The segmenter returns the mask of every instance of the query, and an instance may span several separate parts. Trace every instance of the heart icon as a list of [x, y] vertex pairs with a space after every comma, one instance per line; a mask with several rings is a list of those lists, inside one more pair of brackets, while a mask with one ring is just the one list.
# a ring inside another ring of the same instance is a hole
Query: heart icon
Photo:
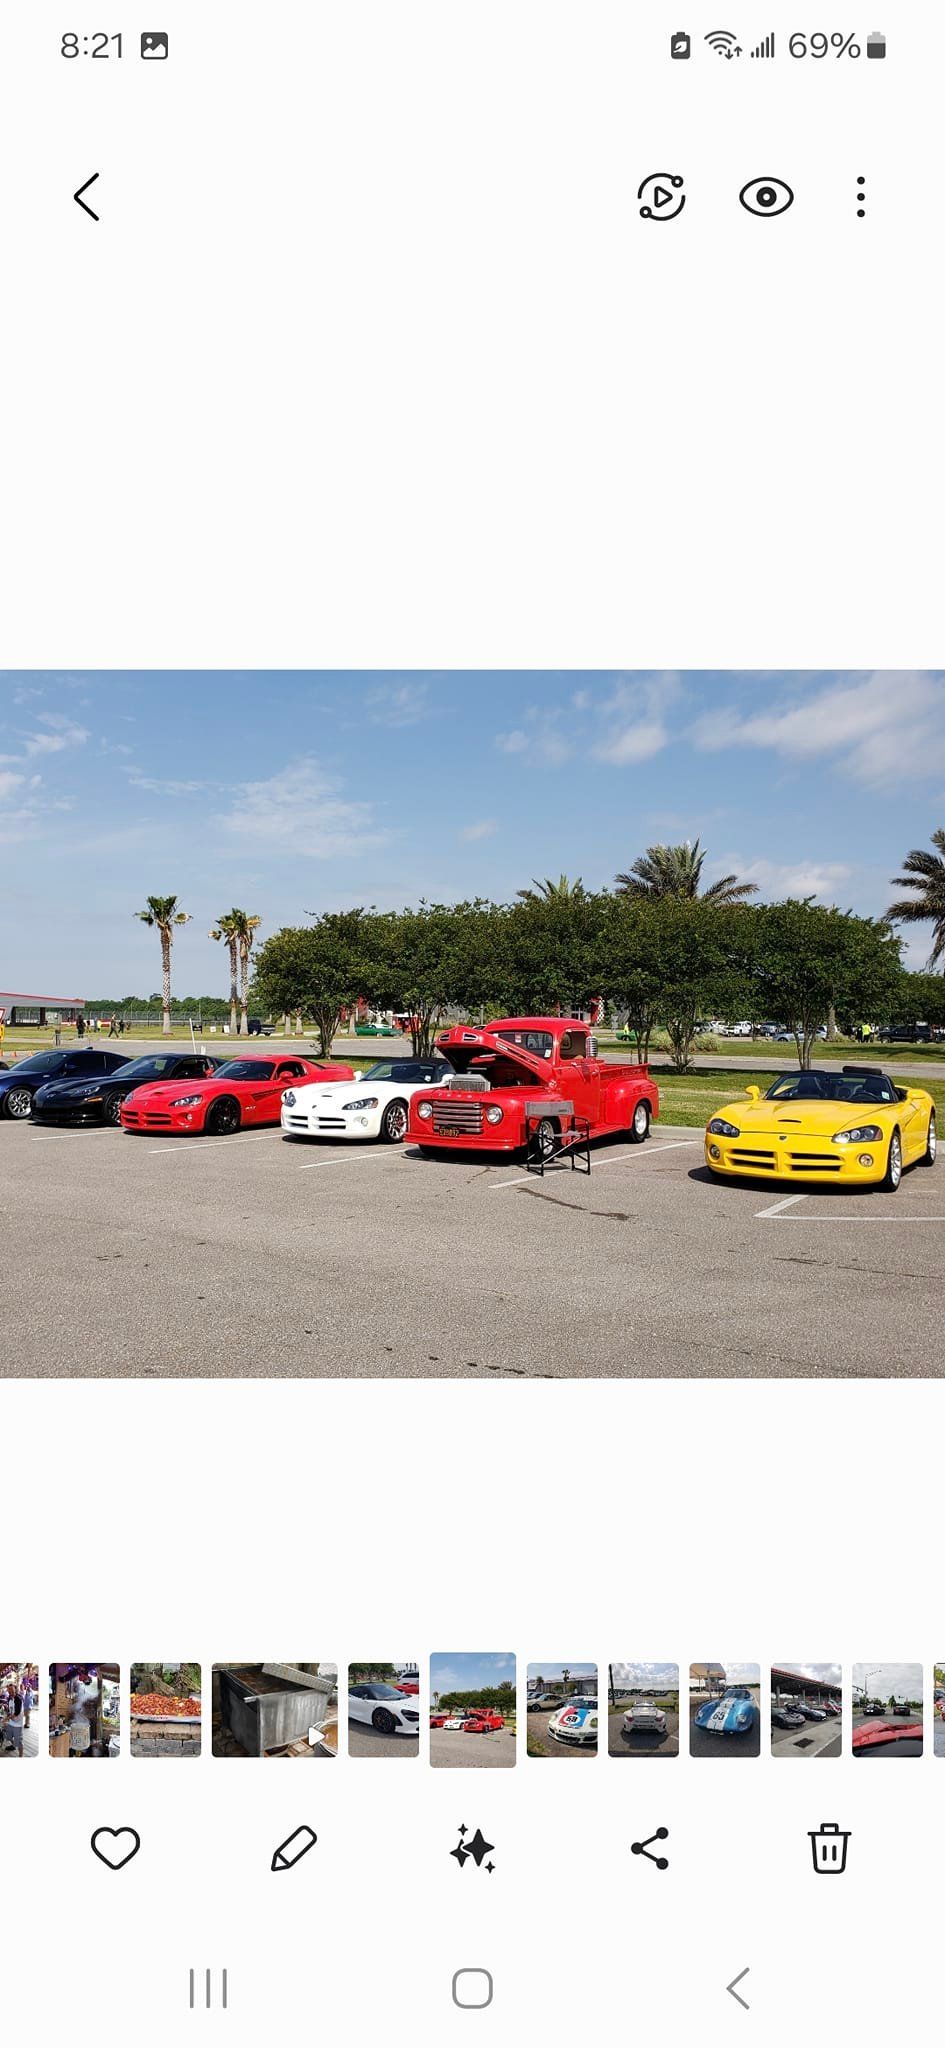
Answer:
[[137, 1831], [129, 1826], [116, 1829], [101, 1827], [91, 1835], [91, 1846], [95, 1855], [111, 1869], [118, 1870], [125, 1866], [137, 1853], [140, 1848], [140, 1837]]

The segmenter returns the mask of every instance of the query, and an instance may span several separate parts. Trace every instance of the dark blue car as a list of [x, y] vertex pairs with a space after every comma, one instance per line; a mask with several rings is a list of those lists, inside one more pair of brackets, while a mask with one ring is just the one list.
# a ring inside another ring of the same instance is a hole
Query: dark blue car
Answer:
[[18, 1062], [0, 1075], [0, 1113], [20, 1121], [31, 1118], [35, 1095], [44, 1083], [68, 1079], [81, 1081], [104, 1076], [129, 1063], [126, 1057], [95, 1048], [76, 1048], [70, 1050], [48, 1049]]
[[33, 1104], [33, 1118], [38, 1123], [76, 1124], [90, 1122], [120, 1125], [121, 1106], [127, 1096], [137, 1087], [155, 1082], [208, 1077], [221, 1063], [220, 1059], [193, 1051], [176, 1051], [123, 1060], [112, 1073], [70, 1074], [46, 1080], [36, 1092]]

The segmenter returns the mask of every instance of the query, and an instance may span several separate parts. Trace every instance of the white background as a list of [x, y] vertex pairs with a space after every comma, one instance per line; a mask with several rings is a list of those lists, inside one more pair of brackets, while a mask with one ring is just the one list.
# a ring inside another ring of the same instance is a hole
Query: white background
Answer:
[[[940, 168], [941, 10], [898, 0], [885, 62], [790, 59], [792, 28], [855, 28], [862, 44], [876, 19], [775, 1], [726, 22], [746, 43], [775, 27], [780, 47], [774, 63], [718, 59], [700, 39], [720, 22], [701, 0], [684, 10], [588, 0], [311, 0], [304, 6], [165, 0], [169, 62], [142, 64], [137, 37], [152, 21], [122, 0], [112, 22], [4, 0], [0, 17], [0, 247], [6, 291], [3, 558], [5, 665], [167, 665], [932, 666], [941, 659], [936, 602], [941, 455]], [[690, 197], [678, 222], [641, 222], [635, 195], [640, 179], [658, 169], [684, 173]], [[59, 58], [61, 28], [124, 27], [121, 64]], [[780, 219], [751, 218], [736, 197], [754, 175], [785, 176], [798, 196]], [[669, 61], [669, 33], [687, 24], [696, 44], [690, 64]], [[96, 169], [96, 226], [70, 195]], [[856, 175], [868, 177], [868, 218], [856, 220]]]
[[[669, 30], [722, 25], [701, 8], [644, 11], [625, 0], [366, 0], [253, 9], [237, 0], [96, 19], [2, 0], [0, 39], [3, 665], [923, 666], [940, 664], [941, 15], [898, 0], [886, 64], [790, 62], [790, 28], [878, 28], [876, 19], [773, 6], [723, 25], [781, 38], [776, 64], [668, 61]], [[334, 1385], [21, 1385], [6, 1381], [2, 1409], [7, 1481], [0, 1625], [5, 1653], [61, 1660], [134, 1657], [324, 1656], [512, 1648], [528, 1659], [757, 1659], [932, 1662], [944, 1647], [937, 1608], [939, 1388], [932, 1384]], [[162, 1770], [125, 1755], [109, 1768], [69, 1774], [46, 1759], [0, 1775], [0, 1821], [18, 1881], [4, 1884], [4, 2017], [12, 2032], [163, 2035], [183, 2025], [256, 2044], [261, 2028], [416, 2040], [690, 2034], [763, 2024], [766, 2038], [914, 2033], [934, 2004], [937, 1763], [637, 1762], [456, 1774], [344, 1759], [309, 1773], [203, 1760]], [[812, 1876], [805, 1831], [826, 1818], [854, 1828], [851, 1869], [834, 1890]], [[678, 222], [641, 223], [635, 188], [654, 170], [682, 171], [689, 197]], [[129, 1821], [142, 1830], [142, 1855], [118, 1876], [93, 1862], [90, 1828]], [[61, 29], [125, 28], [122, 65], [60, 59]], [[230, 1967], [228, 2015], [186, 2017], [188, 1967]], [[798, 197], [779, 221], [749, 218], [736, 193], [754, 175], [785, 176]], [[448, 1980], [465, 1963], [494, 1969], [496, 2004], [477, 2018], [455, 2012]], [[495, 1838], [498, 1870], [489, 1882], [447, 1860], [460, 1820]], [[307, 1818], [320, 1846], [291, 1876], [269, 1874], [271, 1846]], [[631, 1861], [628, 1841], [670, 1823], [671, 1871]], [[169, 28], [169, 63], [141, 65], [136, 34]], [[95, 225], [70, 196], [97, 169]], [[751, 2020], [724, 1988], [747, 1963]], [[857, 174], [868, 176], [868, 218], [855, 218]]]

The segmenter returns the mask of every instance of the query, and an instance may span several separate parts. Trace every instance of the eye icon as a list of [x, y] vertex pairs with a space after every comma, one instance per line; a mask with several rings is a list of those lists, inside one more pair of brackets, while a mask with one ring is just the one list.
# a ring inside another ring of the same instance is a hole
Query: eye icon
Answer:
[[758, 177], [748, 182], [742, 189], [739, 195], [740, 202], [745, 209], [758, 216], [767, 217], [784, 213], [792, 205], [794, 198], [793, 190], [785, 181], [770, 177]]

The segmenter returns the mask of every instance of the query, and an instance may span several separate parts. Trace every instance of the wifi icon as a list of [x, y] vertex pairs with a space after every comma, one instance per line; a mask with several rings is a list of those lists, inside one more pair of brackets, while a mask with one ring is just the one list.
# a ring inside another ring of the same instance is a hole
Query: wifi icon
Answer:
[[719, 55], [729, 59], [740, 56], [742, 52], [735, 35], [729, 31], [717, 30], [708, 33], [704, 39]]

